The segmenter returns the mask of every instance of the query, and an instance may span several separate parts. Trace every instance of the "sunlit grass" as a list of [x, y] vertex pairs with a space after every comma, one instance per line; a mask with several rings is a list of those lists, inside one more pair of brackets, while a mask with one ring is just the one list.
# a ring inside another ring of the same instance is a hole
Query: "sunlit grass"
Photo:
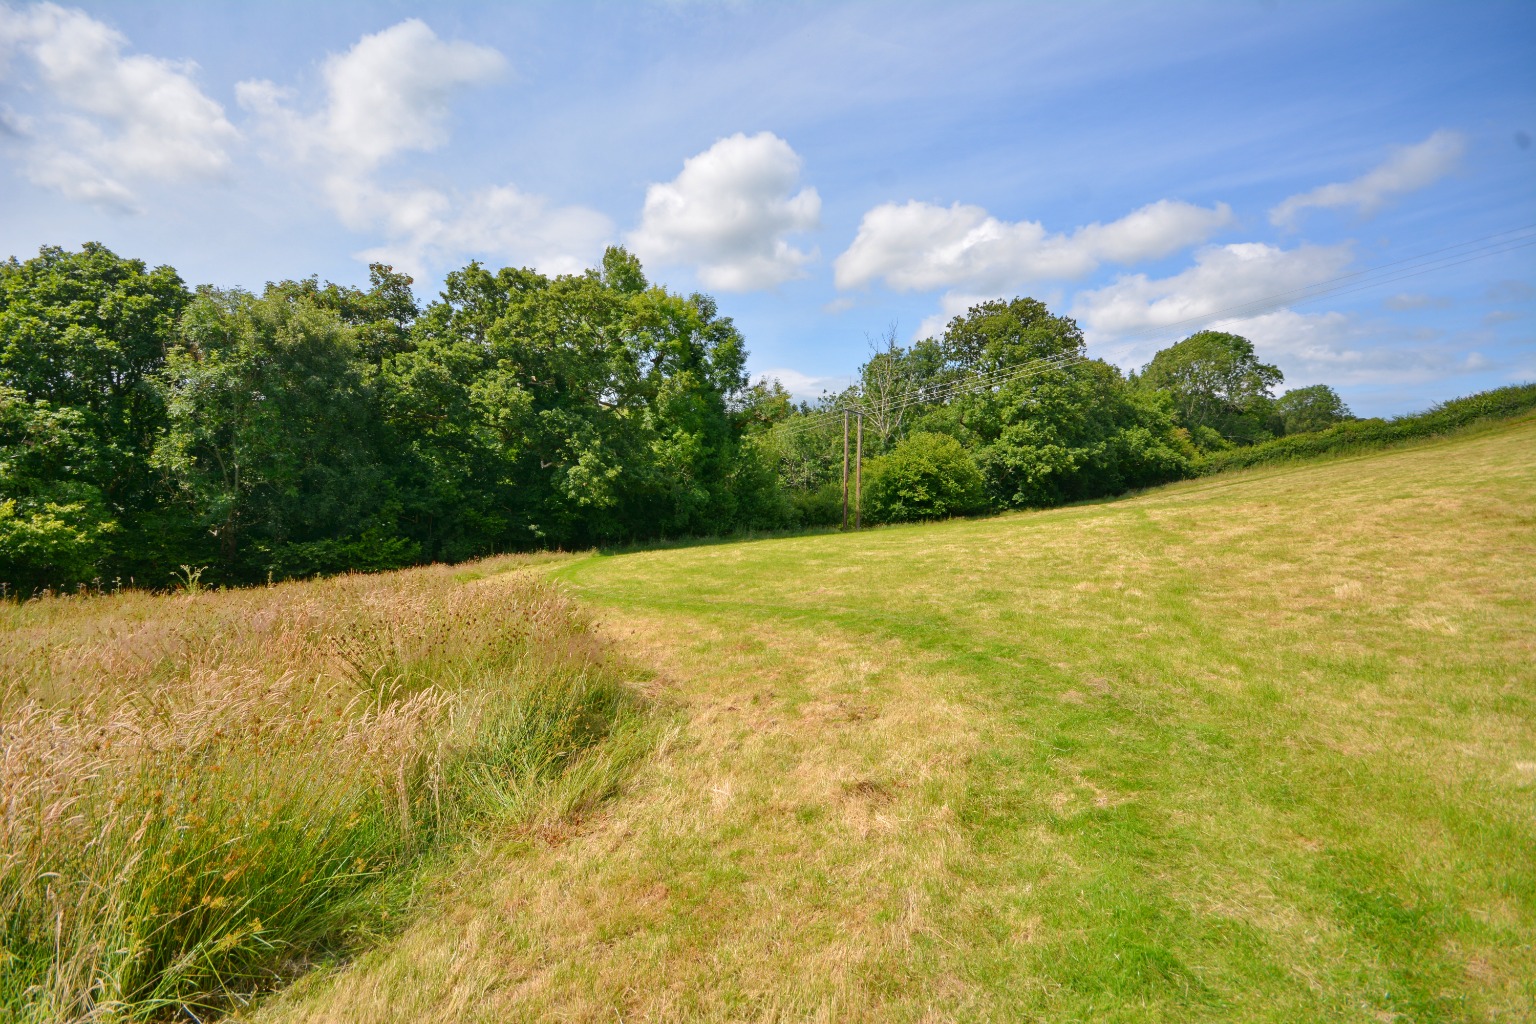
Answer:
[[1260, 470], [1194, 481], [1122, 501], [993, 519], [586, 558], [556, 569], [687, 716], [628, 797], [572, 835], [491, 852], [443, 917], [422, 922], [346, 974], [314, 979], [268, 1007], [264, 1019], [317, 1021], [452, 1020], [1509, 1021], [1536, 1016], [1536, 425], [1531, 419], [1452, 440], [1316, 465]]
[[[0, 665], [18, 683], [7, 707], [7, 750], [59, 750], [107, 768], [49, 775], [50, 753], [6, 773], [42, 786], [29, 808], [68, 807], [77, 776], [95, 829], [46, 847], [64, 878], [130, 880], [77, 892], [121, 894], [124, 922], [184, 898], [185, 935], [158, 947], [157, 973], [134, 974], [83, 922], [120, 912], [85, 900], [67, 932], [85, 953], [53, 958], [7, 935], [10, 978], [32, 970], [34, 1017], [89, 989], [100, 1007], [119, 991], [47, 974], [47, 964], [84, 965], [153, 1006], [144, 977], [170, 978], [212, 950], [226, 967], [187, 976], [178, 996], [269, 1021], [574, 1020], [1506, 1021], [1536, 1018], [1536, 428], [1530, 419], [1414, 448], [1196, 480], [1119, 501], [993, 519], [546, 560], [561, 586], [597, 609], [598, 635], [548, 587], [492, 564], [230, 594], [9, 605]], [[81, 861], [102, 824], [131, 837], [177, 770], [176, 822], [215, 795], [225, 809], [165, 848], [182, 868], [170, 882], [121, 855]], [[411, 866], [454, 831], [476, 838], [428, 881], [398, 930], [377, 925], [390, 885], [414, 886]], [[674, 727], [647, 732], [605, 652], [616, 649], [650, 673], [638, 689], [677, 710]], [[127, 786], [140, 802], [113, 809], [117, 764], [148, 765], [163, 746], [167, 773]], [[344, 860], [311, 905], [294, 902], [293, 871]], [[303, 971], [331, 949], [358, 950], [357, 930], [388, 935], [336, 970]], [[50, 879], [25, 891], [32, 936], [44, 935]], [[19, 818], [15, 836], [76, 827], [64, 811]], [[260, 841], [272, 866], [223, 880]], [[297, 975], [295, 983], [247, 1010], [238, 998]], [[594, 805], [634, 765], [624, 799]], [[112, 936], [161, 935], [138, 924], [113, 924]]]
[[423, 856], [471, 828], [521, 825], [541, 813], [558, 816], [606, 795], [637, 751], [642, 711], [584, 620], [546, 586], [525, 576], [473, 582], [471, 576], [517, 568], [506, 560], [455, 570], [437, 568], [236, 592], [72, 598], [0, 605], [0, 667], [5, 679], [0, 770], [0, 1016], [41, 1021], [198, 1016], [232, 1008], [302, 972], [314, 960], [352, 951], [390, 912], [389, 884], [414, 873]]

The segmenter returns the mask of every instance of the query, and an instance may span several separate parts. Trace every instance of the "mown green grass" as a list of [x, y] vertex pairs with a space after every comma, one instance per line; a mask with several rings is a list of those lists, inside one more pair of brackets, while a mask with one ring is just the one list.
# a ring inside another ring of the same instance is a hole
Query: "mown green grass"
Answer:
[[[701, 673], [720, 637], [769, 635], [758, 662], [766, 676], [785, 655], [774, 646], [830, 637], [867, 653], [881, 672], [931, 677], [935, 695], [976, 711], [956, 815], [965, 849], [933, 874], [908, 878], [933, 894], [930, 925], [901, 966], [861, 976], [863, 1016], [883, 1016], [882, 987], [921, 993], [917, 1003], [956, 1018], [1070, 1020], [1527, 1020], [1536, 1015], [1536, 420], [1528, 419], [1465, 438], [1313, 466], [1261, 470], [1194, 481], [1120, 502], [995, 519], [591, 558], [558, 571], [584, 599], [671, 626]], [[785, 991], [795, 990], [794, 956], [781, 957]], [[712, 982], [729, 990], [746, 973], [725, 968]], [[743, 989], [745, 1018], [770, 1014]], [[900, 759], [884, 768], [900, 784]]]
[[1536, 1019], [1536, 418], [1408, 448], [1204, 478], [1117, 501], [990, 519], [547, 560], [545, 569], [594, 610], [604, 638], [649, 675], [643, 691], [671, 723], [619, 798], [563, 826], [480, 847], [465, 873], [398, 937], [342, 971], [311, 975], [250, 1015], [276, 1022], [486, 1021], [1506, 1021]]

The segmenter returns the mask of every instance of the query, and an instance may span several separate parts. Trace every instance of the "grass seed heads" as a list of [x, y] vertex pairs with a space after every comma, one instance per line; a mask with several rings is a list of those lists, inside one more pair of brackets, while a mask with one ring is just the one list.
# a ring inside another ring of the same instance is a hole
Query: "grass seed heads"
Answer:
[[526, 796], [603, 738], [634, 705], [602, 647], [549, 585], [509, 572], [466, 584], [442, 567], [380, 576], [353, 576], [249, 590], [158, 596], [135, 592], [0, 603], [0, 951], [0, 1018], [20, 1020], [124, 1020], [219, 1011], [279, 982], [299, 964], [343, 946], [369, 884], [410, 868], [420, 854], [458, 829], [527, 807]]

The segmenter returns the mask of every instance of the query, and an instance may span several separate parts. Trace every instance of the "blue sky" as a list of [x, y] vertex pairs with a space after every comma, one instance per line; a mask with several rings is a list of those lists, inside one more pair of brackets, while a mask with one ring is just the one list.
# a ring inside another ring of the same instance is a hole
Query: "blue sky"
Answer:
[[[1536, 250], [1519, 231], [1536, 223], [1536, 5], [1527, 3], [914, 4], [98, 3], [58, 6], [0, 2], [0, 256], [99, 239], [124, 254], [175, 266], [189, 282], [258, 288], [265, 280], [308, 275], [362, 284], [369, 258], [407, 268], [430, 297], [447, 271], [471, 259], [561, 271], [591, 264], [614, 241], [640, 252], [654, 281], [714, 294], [747, 335], [754, 371], [774, 373], [802, 395], [845, 380], [891, 324], [908, 340], [981, 298], [1032, 294], [1083, 324], [1091, 352], [1131, 368], [1197, 327], [1217, 321], [1246, 336], [1297, 385], [1332, 382], [1360, 414], [1393, 414], [1503, 383], [1536, 379]], [[1415, 276], [1368, 275], [1339, 295], [1338, 279], [1437, 251], [1448, 257]]]

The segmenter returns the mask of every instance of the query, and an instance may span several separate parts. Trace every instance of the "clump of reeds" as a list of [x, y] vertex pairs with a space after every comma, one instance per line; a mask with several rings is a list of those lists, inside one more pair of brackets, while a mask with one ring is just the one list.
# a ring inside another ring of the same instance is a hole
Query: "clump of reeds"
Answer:
[[607, 793], [635, 745], [640, 711], [586, 624], [546, 584], [505, 574], [469, 584], [437, 567], [384, 576], [356, 576], [249, 591], [54, 599], [5, 607], [0, 625], [0, 668], [8, 685], [0, 713], [0, 1016], [23, 1020], [144, 1019], [186, 1008], [203, 1017], [278, 983], [311, 957], [341, 944], [359, 900], [380, 880], [407, 870], [433, 845], [477, 822], [523, 822], [540, 807], [558, 813]]

